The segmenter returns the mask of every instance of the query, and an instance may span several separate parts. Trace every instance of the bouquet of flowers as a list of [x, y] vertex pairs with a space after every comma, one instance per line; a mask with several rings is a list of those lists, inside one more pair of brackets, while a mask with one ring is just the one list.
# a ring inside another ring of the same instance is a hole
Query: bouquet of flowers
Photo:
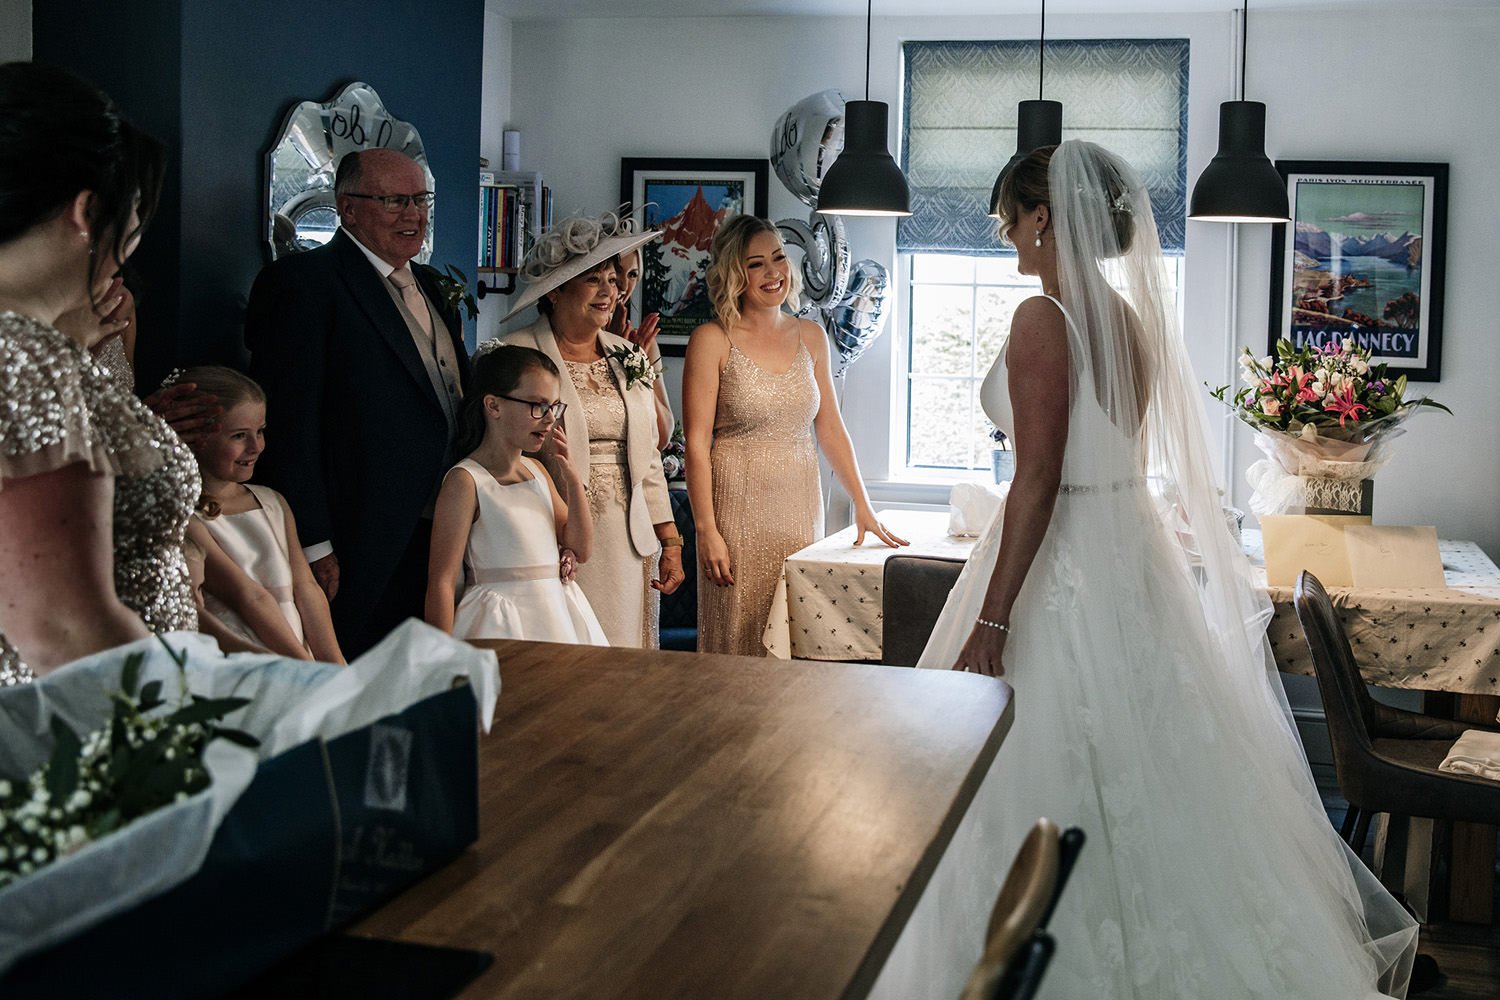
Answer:
[[1431, 398], [1406, 400], [1407, 377], [1389, 377], [1386, 364], [1370, 364], [1371, 352], [1348, 339], [1320, 347], [1295, 347], [1284, 338], [1276, 343], [1276, 356], [1257, 358], [1246, 348], [1239, 361], [1243, 386], [1230, 397], [1228, 385], [1213, 390], [1211, 394], [1257, 431], [1256, 444], [1268, 457], [1246, 470], [1254, 492], [1250, 505], [1259, 514], [1282, 513], [1308, 507], [1360, 511], [1362, 484], [1386, 462], [1385, 446], [1403, 431], [1398, 425], [1424, 405], [1452, 412]]
[[50, 725], [54, 745], [48, 762], [23, 782], [0, 781], [0, 888], [168, 804], [183, 801], [209, 787], [212, 779], [202, 759], [209, 740], [223, 738], [253, 749], [259, 741], [245, 733], [218, 725], [225, 716], [249, 703], [249, 698], [206, 698], [187, 693], [185, 672], [180, 677], [180, 695], [173, 711], [163, 715], [162, 680], [139, 684], [143, 653], [126, 657], [121, 676], [122, 689], [111, 696], [112, 712], [108, 722], [82, 739], [63, 718], [53, 715]]

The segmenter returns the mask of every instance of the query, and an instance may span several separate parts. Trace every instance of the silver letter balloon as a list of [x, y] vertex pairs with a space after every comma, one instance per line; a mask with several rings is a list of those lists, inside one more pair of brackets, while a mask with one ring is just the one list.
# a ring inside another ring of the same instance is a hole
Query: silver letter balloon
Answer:
[[776, 121], [771, 138], [770, 160], [777, 177], [797, 199], [814, 208], [806, 223], [792, 218], [776, 222], [787, 245], [802, 250], [801, 272], [806, 300], [798, 315], [820, 323], [828, 333], [841, 360], [836, 373], [840, 378], [882, 332], [889, 284], [886, 268], [868, 258], [853, 266], [843, 221], [838, 216], [823, 216], [815, 211], [821, 182], [844, 146], [844, 99], [838, 90], [829, 89], [807, 96], [790, 108]]

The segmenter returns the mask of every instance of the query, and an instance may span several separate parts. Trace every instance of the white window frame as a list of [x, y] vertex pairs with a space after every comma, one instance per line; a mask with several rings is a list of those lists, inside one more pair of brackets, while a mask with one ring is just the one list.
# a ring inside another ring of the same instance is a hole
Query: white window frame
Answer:
[[[924, 466], [908, 464], [910, 429], [908, 419], [910, 397], [912, 344], [911, 305], [913, 298], [913, 253], [905, 252], [897, 255], [897, 287], [901, 290], [899, 315], [893, 323], [896, 340], [892, 354], [892, 383], [887, 484], [946, 490], [959, 482], [992, 483], [992, 471], [983, 468], [965, 469]], [[1185, 255], [1168, 253], [1166, 257], [1170, 268], [1177, 273], [1168, 275], [1168, 283], [1174, 283], [1179, 325], [1183, 318], [1183, 281]], [[976, 359], [978, 366], [973, 377], [953, 376], [954, 381], [973, 382], [976, 389], [993, 360]], [[1036, 282], [1036, 294], [1041, 294], [1041, 286]], [[979, 288], [977, 280], [967, 287]], [[995, 256], [975, 259], [996, 260]]]

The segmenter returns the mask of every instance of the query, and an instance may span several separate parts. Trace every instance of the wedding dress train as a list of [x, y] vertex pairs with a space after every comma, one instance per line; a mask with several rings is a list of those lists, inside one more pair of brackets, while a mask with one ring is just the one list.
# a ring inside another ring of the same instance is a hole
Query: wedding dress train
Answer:
[[[1404, 996], [1416, 937], [1414, 923], [1337, 838], [1321, 806], [1276, 681], [1263, 671], [1228, 662], [1201, 609], [1200, 580], [1182, 549], [1195, 541], [1169, 527], [1172, 511], [1145, 477], [1141, 440], [1113, 425], [1093, 392], [1074, 391], [1062, 485], [1048, 531], [1011, 612], [1005, 679], [1015, 687], [1016, 720], [986, 780], [1000, 786], [985, 815], [973, 816], [986, 857], [974, 899], [984, 904], [1037, 816], [1083, 828], [1089, 839], [1051, 923], [1058, 949], [1040, 995], [1055, 998], [1212, 998], [1356, 998]], [[945, 669], [955, 662], [979, 610], [999, 551], [1004, 509], [979, 537], [918, 666]], [[981, 399], [991, 421], [1012, 433], [1003, 350], [983, 385]], [[985, 923], [972, 902], [953, 906], [948, 934], [973, 936]], [[1069, 318], [1071, 343], [1084, 337]]]

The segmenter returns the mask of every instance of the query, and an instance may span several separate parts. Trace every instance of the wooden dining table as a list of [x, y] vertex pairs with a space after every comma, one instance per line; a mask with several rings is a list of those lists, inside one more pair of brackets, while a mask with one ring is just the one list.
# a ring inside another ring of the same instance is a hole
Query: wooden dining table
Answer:
[[495, 723], [480, 745], [480, 838], [465, 854], [352, 927], [352, 934], [490, 951], [495, 962], [462, 994], [466, 997], [854, 998], [868, 996], [1012, 723], [1011, 689], [1003, 681], [966, 674], [838, 663], [790, 664], [769, 659], [493, 640], [503, 682]]

